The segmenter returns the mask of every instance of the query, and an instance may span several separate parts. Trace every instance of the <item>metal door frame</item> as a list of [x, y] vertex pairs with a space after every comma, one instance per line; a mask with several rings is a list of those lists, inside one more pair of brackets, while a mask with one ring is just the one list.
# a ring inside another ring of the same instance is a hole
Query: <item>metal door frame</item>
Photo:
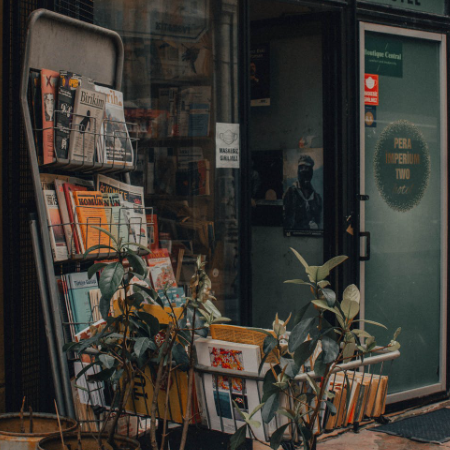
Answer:
[[[448, 215], [447, 206], [448, 202], [447, 153], [447, 101], [446, 34], [426, 32], [368, 23], [360, 22], [360, 119], [360, 194], [365, 196], [365, 137], [364, 114], [364, 84], [365, 62], [364, 54], [365, 44], [365, 32], [370, 31], [379, 33], [410, 37], [437, 42], [440, 42], [440, 107], [441, 177], [441, 228], [440, 232], [441, 250], [441, 259], [440, 340], [441, 344], [440, 353], [440, 382], [428, 386], [388, 395], [388, 404], [445, 391], [446, 387], [447, 324], [447, 260], [448, 248], [447, 229]], [[365, 261], [360, 261], [361, 319], [365, 317]], [[360, 207], [360, 232], [365, 232], [365, 202], [362, 201]]]

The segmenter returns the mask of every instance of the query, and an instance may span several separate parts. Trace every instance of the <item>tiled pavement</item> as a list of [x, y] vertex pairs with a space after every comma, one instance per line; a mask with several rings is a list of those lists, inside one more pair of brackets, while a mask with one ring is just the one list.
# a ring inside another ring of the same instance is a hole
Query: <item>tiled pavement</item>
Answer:
[[[358, 433], [350, 431], [334, 436], [322, 435], [317, 446], [317, 450], [425, 450], [450, 449], [450, 441], [442, 444], [436, 444], [424, 443], [379, 432], [371, 431], [367, 427]], [[444, 407], [449, 407], [448, 402], [409, 411], [391, 417], [392, 420], [397, 420], [422, 414]], [[368, 426], [373, 430], [379, 425], [376, 424]]]
[[[442, 444], [437, 444], [423, 443], [379, 432], [369, 431], [369, 427], [373, 431], [379, 424], [373, 423], [356, 433], [351, 430], [333, 434], [327, 434], [320, 436], [317, 446], [317, 450], [438, 450], [436, 449], [446, 450], [450, 449], [450, 441]], [[450, 402], [444, 402], [437, 404], [410, 410], [392, 415], [391, 420], [396, 421], [405, 418], [420, 415], [444, 407], [450, 407]], [[253, 450], [267, 450], [267, 447], [254, 442]]]

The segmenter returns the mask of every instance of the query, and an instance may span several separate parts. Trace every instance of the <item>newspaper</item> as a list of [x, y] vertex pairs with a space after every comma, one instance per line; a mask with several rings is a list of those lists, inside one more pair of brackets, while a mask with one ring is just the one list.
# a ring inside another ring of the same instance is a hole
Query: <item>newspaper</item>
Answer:
[[118, 193], [122, 195], [123, 201], [122, 203], [128, 223], [128, 241], [146, 246], [148, 246], [148, 242], [146, 218], [146, 212], [144, 198], [144, 192], [143, 187], [130, 185], [102, 175], [98, 175], [97, 180], [97, 190], [103, 193]]

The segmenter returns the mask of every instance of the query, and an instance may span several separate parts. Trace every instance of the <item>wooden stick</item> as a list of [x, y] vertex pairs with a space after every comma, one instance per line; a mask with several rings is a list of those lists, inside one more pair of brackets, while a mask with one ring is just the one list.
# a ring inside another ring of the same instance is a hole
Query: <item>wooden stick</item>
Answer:
[[57, 417], [59, 429], [62, 445], [62, 449], [65, 450], [67, 449], [66, 444], [65, 446], [64, 440], [62, 428], [59, 414], [57, 404], [55, 399], [54, 402]]
[[29, 432], [30, 434], [33, 433], [33, 411], [31, 406], [29, 406], [29, 412], [30, 416], [29, 417], [30, 421], [29, 428]]
[[81, 432], [81, 428], [79, 426], [78, 431], [78, 450], [82, 450]]
[[21, 433], [25, 433], [24, 418], [23, 413], [24, 415], [24, 408], [26, 396], [24, 396], [23, 399], [22, 405], [20, 411], [20, 431]]

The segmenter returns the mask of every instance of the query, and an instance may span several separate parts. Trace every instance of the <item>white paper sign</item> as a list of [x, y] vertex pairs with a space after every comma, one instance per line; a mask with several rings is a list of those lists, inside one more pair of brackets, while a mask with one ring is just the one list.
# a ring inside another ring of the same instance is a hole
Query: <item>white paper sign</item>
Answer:
[[216, 168], [240, 168], [240, 135], [239, 124], [221, 123], [216, 123]]

